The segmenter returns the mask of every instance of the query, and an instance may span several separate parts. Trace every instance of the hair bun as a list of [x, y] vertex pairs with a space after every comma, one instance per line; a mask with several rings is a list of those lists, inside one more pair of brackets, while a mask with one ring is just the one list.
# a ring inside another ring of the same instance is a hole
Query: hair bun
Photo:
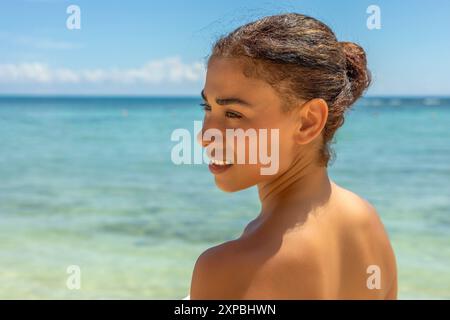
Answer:
[[371, 81], [371, 76], [369, 71], [367, 68], [367, 63], [365, 51], [358, 45], [354, 43], [350, 42], [340, 42], [341, 45], [346, 58], [346, 70], [347, 76], [351, 84], [351, 90], [353, 97], [353, 101], [359, 98], [367, 88]]

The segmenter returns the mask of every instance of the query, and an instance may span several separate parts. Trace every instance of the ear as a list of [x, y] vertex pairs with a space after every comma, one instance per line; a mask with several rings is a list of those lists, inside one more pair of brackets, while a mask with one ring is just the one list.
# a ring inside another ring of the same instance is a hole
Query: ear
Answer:
[[304, 103], [301, 107], [299, 111], [298, 118], [298, 127], [296, 131], [294, 139], [297, 143], [302, 145], [307, 144], [313, 140], [320, 135], [327, 121], [328, 115], [328, 106], [325, 100], [319, 98], [315, 98]]

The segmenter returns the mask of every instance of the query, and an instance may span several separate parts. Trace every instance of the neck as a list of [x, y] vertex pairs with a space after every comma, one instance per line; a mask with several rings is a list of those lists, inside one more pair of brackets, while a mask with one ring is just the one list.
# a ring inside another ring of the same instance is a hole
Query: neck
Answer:
[[298, 203], [305, 204], [312, 207], [321, 205], [329, 199], [331, 192], [331, 183], [328, 176], [326, 167], [321, 167], [315, 164], [314, 159], [298, 156], [289, 169], [268, 182], [262, 183], [258, 185], [259, 196], [262, 206], [262, 211], [261, 215], [269, 214], [277, 212], [283, 206]]

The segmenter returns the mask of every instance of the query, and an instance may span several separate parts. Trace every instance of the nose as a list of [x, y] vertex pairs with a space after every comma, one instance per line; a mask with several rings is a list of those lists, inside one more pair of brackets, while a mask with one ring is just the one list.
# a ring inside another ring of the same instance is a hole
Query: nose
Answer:
[[205, 119], [203, 123], [202, 129], [201, 129], [197, 135], [196, 139], [199, 144], [204, 148], [208, 147], [214, 140], [215, 139], [214, 134], [211, 139], [203, 139], [204, 135], [206, 131], [211, 129], [219, 130], [222, 134], [222, 136], [224, 131], [225, 133], [225, 129], [221, 123], [212, 119]]
[[197, 143], [198, 143], [204, 148], [205, 148], [212, 142], [210, 141], [204, 140], [203, 138], [203, 134], [205, 130], [202, 128], [197, 135]]

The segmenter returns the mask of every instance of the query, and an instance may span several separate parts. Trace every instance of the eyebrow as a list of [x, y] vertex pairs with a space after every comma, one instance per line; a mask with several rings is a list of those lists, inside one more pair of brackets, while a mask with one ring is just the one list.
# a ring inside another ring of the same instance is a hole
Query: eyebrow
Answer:
[[[236, 97], [230, 97], [226, 98], [216, 98], [216, 103], [223, 106], [233, 104], [238, 104], [247, 107], [251, 107], [252, 105], [248, 102], [240, 98]], [[206, 101], [208, 101], [205, 93], [203, 89], [201, 92], [201, 94], [202, 98]]]

